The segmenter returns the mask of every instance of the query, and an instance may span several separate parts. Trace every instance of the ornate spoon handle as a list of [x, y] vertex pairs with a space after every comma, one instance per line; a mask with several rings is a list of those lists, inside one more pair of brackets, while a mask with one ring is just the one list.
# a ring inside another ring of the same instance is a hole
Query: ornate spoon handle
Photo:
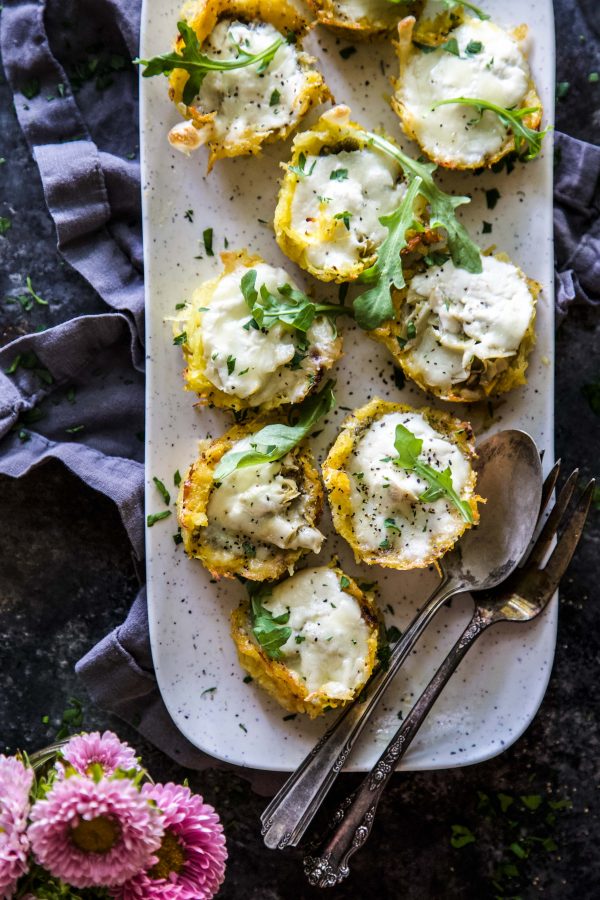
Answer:
[[276, 795], [261, 816], [265, 845], [273, 849], [281, 849], [298, 843], [316, 813], [333, 782], [343, 767], [356, 741], [396, 673], [431, 620], [447, 599], [461, 588], [450, 579], [445, 579], [435, 590], [392, 650], [389, 665], [386, 671], [379, 670], [370, 680], [365, 689], [367, 700], [361, 703], [355, 702], [347, 708], [320, 740]]
[[378, 803], [390, 778], [449, 679], [473, 643], [492, 622], [476, 611], [467, 627], [423, 692], [375, 765], [354, 794], [350, 795], [338, 808], [331, 826], [333, 832], [320, 856], [307, 856], [304, 861], [305, 872], [312, 886], [333, 887], [349, 875], [349, 859], [365, 842], [370, 834]]

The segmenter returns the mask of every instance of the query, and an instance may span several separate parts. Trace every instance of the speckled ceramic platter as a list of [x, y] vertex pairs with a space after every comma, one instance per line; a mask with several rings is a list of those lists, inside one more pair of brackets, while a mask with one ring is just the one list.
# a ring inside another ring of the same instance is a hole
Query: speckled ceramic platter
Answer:
[[[225, 431], [230, 419], [224, 413], [195, 409], [193, 396], [182, 390], [180, 350], [173, 346], [169, 317], [198, 283], [219, 271], [219, 256], [207, 256], [202, 239], [203, 230], [213, 228], [215, 254], [226, 246], [258, 252], [270, 263], [286, 266], [297, 282], [324, 298], [336, 299], [336, 289], [313, 282], [279, 253], [271, 227], [281, 162], [289, 157], [289, 144], [272, 144], [261, 157], [220, 161], [207, 177], [205, 148], [188, 160], [168, 146], [166, 135], [179, 116], [167, 98], [165, 78], [142, 79], [141, 119], [147, 314], [147, 511], [165, 509], [151, 477], [159, 476], [175, 495], [173, 472], [185, 469], [195, 456], [197, 439]], [[161, 694], [175, 723], [194, 745], [223, 760], [255, 768], [290, 771], [301, 761], [327, 725], [327, 717], [312, 723], [301, 717], [292, 718], [253, 684], [245, 684], [229, 634], [229, 612], [239, 603], [244, 589], [235, 581], [214, 582], [198, 561], [190, 561], [174, 542], [175, 514], [147, 530], [148, 599], [153, 653]], [[480, 405], [455, 410], [471, 421], [479, 437], [508, 426], [528, 430], [544, 451], [547, 467], [553, 458], [553, 319], [552, 146], [547, 138], [543, 156], [529, 165], [519, 164], [511, 174], [449, 174], [441, 180], [447, 190], [472, 194], [472, 205], [461, 209], [463, 220], [483, 247], [492, 241], [544, 287], [538, 306], [537, 345], [529, 367], [529, 385], [511, 393], [492, 410]], [[401, 765], [406, 769], [442, 768], [484, 761], [511, 744], [530, 723], [543, 697], [553, 659], [557, 606], [553, 603], [541, 619], [525, 627], [501, 626], [487, 633], [451, 681]], [[355, 52], [343, 52], [349, 43], [317, 28], [306, 44], [318, 59], [337, 101], [349, 104], [355, 119], [372, 129], [382, 126], [400, 140], [400, 127], [388, 104], [389, 78], [396, 70], [390, 42], [357, 45]], [[463, 596], [442, 612], [419, 644], [348, 766], [361, 771], [373, 764], [390, 734], [470, 616], [471, 601]], [[415, 386], [397, 387], [388, 353], [354, 328], [345, 331], [345, 355], [336, 370], [338, 405], [315, 443], [321, 460], [347, 411], [376, 395], [420, 406], [426, 396]], [[328, 539], [318, 560], [310, 555], [307, 565], [326, 564], [336, 552], [349, 572], [365, 580], [378, 579], [387, 622], [404, 628], [436, 581], [436, 572], [404, 573], [355, 565], [346, 547], [325, 522]], [[554, 32], [551, 0], [481, 0], [487, 11], [502, 25], [529, 24], [532, 65], [549, 122], [554, 98]], [[141, 57], [150, 57], [171, 47], [180, 0], [145, 0]], [[487, 204], [486, 191], [494, 187], [501, 194], [493, 210]], [[417, 157], [418, 148], [402, 144]]]

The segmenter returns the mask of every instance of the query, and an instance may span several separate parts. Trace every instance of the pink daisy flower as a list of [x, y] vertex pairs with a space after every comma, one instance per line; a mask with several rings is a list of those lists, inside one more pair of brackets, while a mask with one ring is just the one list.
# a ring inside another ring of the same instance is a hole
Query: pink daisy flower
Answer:
[[92, 766], [99, 765], [105, 777], [109, 777], [118, 769], [127, 771], [139, 768], [135, 752], [127, 743], [120, 741], [116, 734], [106, 730], [102, 735], [98, 732], [77, 735], [71, 738], [61, 751], [62, 759], [57, 765], [58, 774], [64, 774], [64, 765], [69, 764], [79, 775], [90, 775]]
[[160, 814], [128, 779], [94, 781], [85, 777], [75, 775], [67, 779], [56, 781], [46, 797], [33, 805], [30, 816], [31, 822], [28, 833], [32, 849], [38, 863], [53, 875], [75, 887], [119, 886], [138, 872], [156, 863], [155, 851], [160, 847], [163, 830]]
[[0, 755], [0, 898], [12, 898], [19, 879], [28, 869], [28, 859], [29, 843], [26, 832], [29, 803], [29, 793], [33, 778], [33, 770], [27, 769], [17, 758]]
[[143, 785], [142, 792], [147, 799], [154, 801], [162, 813], [165, 830], [161, 846], [157, 852], [158, 862], [146, 871], [138, 874], [112, 895], [120, 900], [210, 900], [217, 892], [224, 879], [227, 854], [223, 829], [218, 816], [213, 808], [203, 802], [202, 797], [192, 794], [189, 788], [170, 783], [166, 785]]

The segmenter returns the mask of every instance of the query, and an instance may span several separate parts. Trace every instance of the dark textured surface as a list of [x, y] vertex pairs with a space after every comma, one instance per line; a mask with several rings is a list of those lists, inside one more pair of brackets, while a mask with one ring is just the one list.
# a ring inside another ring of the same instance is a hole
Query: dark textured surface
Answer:
[[[332, 894], [340, 898], [362, 898], [375, 891], [381, 898], [484, 898], [502, 897], [595, 898], [600, 894], [598, 805], [600, 738], [597, 691], [600, 674], [597, 567], [600, 544], [600, 511], [594, 511], [586, 535], [562, 590], [560, 629], [553, 678], [539, 714], [522, 739], [502, 756], [479, 766], [444, 772], [396, 776], [367, 847], [354, 861], [352, 880]], [[122, 618], [136, 591], [137, 581], [126, 536], [110, 502], [81, 484], [58, 464], [47, 464], [20, 481], [0, 480], [0, 665], [3, 677], [0, 699], [1, 749], [41, 746], [52, 737], [69, 695], [83, 696], [73, 672], [73, 663]], [[0, 216], [11, 218], [13, 227], [0, 240], [0, 339], [3, 344], [22, 333], [60, 322], [77, 314], [103, 311], [103, 304], [85, 282], [63, 263], [56, 251], [53, 226], [46, 212], [37, 171], [18, 130], [7, 86], [0, 87]], [[226, 900], [300, 900], [320, 894], [303, 886], [298, 852], [281, 855], [263, 849], [257, 820], [265, 801], [253, 795], [243, 780], [216, 771], [191, 775], [191, 785], [219, 808], [226, 826], [230, 856], [228, 877], [221, 895]], [[600, 313], [575, 308], [557, 336], [556, 448], [566, 471], [579, 464], [583, 477], [599, 473], [600, 421], [581, 391], [584, 384], [600, 381]], [[568, 97], [559, 104], [557, 126], [577, 137], [600, 142], [600, 84], [587, 81], [590, 72], [600, 71], [599, 47], [579, 39], [588, 24], [600, 32], [599, 0], [561, 0], [556, 4], [559, 59], [557, 80], [570, 82]], [[111, 727], [138, 746], [155, 778], [181, 780], [186, 774], [120, 723], [87, 704], [85, 726]], [[27, 312], [1, 298], [19, 293], [27, 275], [51, 305]], [[453, 824], [469, 827], [476, 840], [457, 850], [450, 844]], [[520, 801], [499, 800], [497, 794], [529, 797], [530, 810]], [[555, 810], [548, 804], [567, 798], [573, 806]], [[357, 779], [343, 778], [340, 790], [346, 792]]]

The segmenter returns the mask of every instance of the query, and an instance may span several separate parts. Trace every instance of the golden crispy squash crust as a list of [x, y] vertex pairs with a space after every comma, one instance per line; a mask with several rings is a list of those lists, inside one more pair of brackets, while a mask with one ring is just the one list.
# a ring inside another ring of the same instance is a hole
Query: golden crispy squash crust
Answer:
[[[532, 279], [526, 278], [527, 284], [534, 301], [531, 319], [516, 354], [510, 361], [509, 365], [494, 378], [480, 381], [476, 388], [458, 384], [446, 392], [441, 386], [428, 384], [420, 371], [411, 361], [410, 347], [401, 348], [398, 338], [403, 339], [406, 333], [406, 324], [404, 320], [404, 303], [411, 280], [417, 272], [413, 271], [407, 278], [407, 287], [393, 293], [393, 303], [396, 317], [368, 333], [371, 338], [385, 346], [406, 376], [416, 383], [421, 389], [449, 402], [475, 402], [505, 393], [527, 383], [526, 374], [529, 356], [536, 342], [535, 327], [536, 305], [542, 286]], [[508, 255], [504, 253], [494, 254], [497, 259], [504, 262], [510, 262]]]
[[[274, 217], [274, 226], [277, 242], [284, 253], [293, 261], [321, 281], [341, 283], [356, 280], [364, 270], [373, 265], [377, 257], [377, 250], [370, 252], [350, 267], [344, 270], [319, 268], [310, 263], [307, 254], [311, 242], [325, 242], [333, 236], [332, 229], [338, 227], [339, 223], [322, 223], [319, 231], [309, 238], [294, 228], [292, 222], [292, 206], [299, 177], [290, 167], [299, 165], [300, 156], [318, 155], [323, 151], [353, 151], [368, 148], [368, 141], [364, 129], [358, 124], [350, 120], [350, 111], [347, 106], [339, 105], [322, 115], [311, 129], [300, 133], [294, 138], [290, 163], [281, 163], [284, 171]], [[423, 232], [413, 232], [403, 253], [408, 254], [419, 250], [438, 238], [436, 232], [427, 230]], [[425, 202], [422, 200], [422, 212], [425, 213]]]
[[[199, 559], [214, 577], [234, 577], [238, 575], [251, 580], [262, 581], [274, 580], [287, 573], [291, 574], [299, 560], [309, 551], [302, 549], [283, 549], [273, 546], [267, 558], [263, 560], [247, 555], [236, 556], [231, 552], [210, 544], [205, 537], [205, 529], [208, 524], [207, 510], [214, 486], [213, 473], [221, 458], [237, 441], [276, 420], [272, 417], [256, 417], [249, 421], [235, 425], [219, 439], [199, 441], [199, 457], [190, 467], [181, 482], [177, 500], [177, 514], [185, 551], [189, 557]], [[304, 515], [307, 524], [316, 527], [322, 511], [324, 498], [323, 491], [312, 453], [308, 447], [300, 445], [292, 451], [297, 470], [294, 475], [299, 491], [306, 499]]]
[[[202, 112], [192, 106], [186, 106], [183, 102], [183, 92], [189, 74], [181, 69], [175, 69], [169, 79], [170, 84], [169, 95], [182, 114], [195, 128], [198, 134], [190, 136], [188, 132], [174, 129], [172, 143], [179, 144], [184, 151], [194, 149], [200, 143], [207, 142], [209, 147], [208, 172], [218, 159], [243, 155], [255, 155], [260, 152], [263, 144], [285, 139], [295, 128], [312, 107], [332, 97], [322, 75], [313, 67], [314, 59], [303, 52], [299, 52], [299, 60], [306, 76], [304, 88], [296, 100], [296, 107], [291, 121], [285, 126], [268, 131], [256, 132], [249, 130], [242, 134], [220, 140], [213, 135], [212, 127], [215, 111]], [[232, 18], [247, 21], [259, 20], [271, 24], [284, 35], [293, 31], [299, 43], [312, 25], [287, 0], [188, 0], [182, 8], [181, 16], [194, 30], [201, 45], [222, 18]], [[183, 39], [178, 35], [175, 42], [175, 49], [180, 50]]]
[[329, 0], [308, 0], [308, 5], [314, 13], [318, 23], [349, 39], [370, 39], [390, 33], [395, 29], [398, 19], [410, 12], [416, 13], [424, 4], [424, 0], [419, 0], [415, 3], [390, 4], [390, 14], [384, 17], [368, 16], [367, 15], [355, 18], [345, 15], [339, 8], [340, 4]]
[[[187, 305], [174, 325], [174, 336], [185, 334], [185, 339], [181, 346], [186, 366], [183, 372], [185, 389], [198, 394], [201, 406], [210, 406], [238, 411], [245, 409], [255, 409], [260, 412], [266, 412], [291, 403], [283, 394], [277, 394], [267, 401], [257, 406], [252, 405], [251, 398], [241, 398], [223, 391], [216, 387], [206, 376], [206, 365], [202, 332], [202, 309], [210, 306], [215, 291], [222, 280], [241, 265], [250, 268], [265, 261], [258, 254], [248, 254], [246, 250], [225, 252], [220, 254], [224, 269], [219, 276], [204, 283], [193, 293], [192, 300]], [[339, 334], [331, 343], [329, 353], [325, 356], [315, 356], [310, 357], [317, 367], [312, 380], [307, 375], [305, 392], [301, 395], [295, 396], [294, 403], [298, 403], [317, 390], [326, 371], [330, 369], [341, 356], [343, 348], [343, 339]]]
[[[286, 666], [284, 661], [271, 659], [255, 639], [252, 632], [250, 603], [244, 602], [231, 613], [231, 631], [241, 665], [261, 687], [274, 697], [285, 710], [297, 713], [306, 713], [311, 719], [321, 715], [328, 709], [346, 705], [358, 695], [373, 671], [377, 657], [379, 626], [379, 615], [372, 592], [363, 592], [352, 578], [346, 575], [349, 583], [343, 590], [356, 599], [360, 606], [362, 617], [369, 629], [368, 654], [363, 674], [359, 683], [347, 698], [331, 698], [322, 690], [310, 692], [297, 674]], [[345, 574], [337, 567], [332, 568], [340, 577]]]
[[[359, 542], [354, 529], [354, 515], [350, 479], [345, 466], [354, 447], [373, 423], [388, 414], [398, 412], [418, 413], [445, 438], [457, 446], [468, 461], [475, 457], [474, 436], [469, 423], [461, 421], [444, 412], [427, 407], [416, 409], [406, 405], [375, 398], [369, 403], [353, 412], [346, 420], [323, 465], [323, 477], [327, 491], [335, 529], [351, 545], [356, 561], [397, 569], [425, 568], [434, 563], [447, 552], [470, 525], [456, 512], [456, 530], [450, 538], [435, 543], [431, 555], [415, 566], [414, 562], [407, 563], [394, 548], [373, 550], [362, 546]], [[474, 493], [477, 473], [473, 470], [462, 495], [473, 512], [474, 526], [480, 521], [477, 505], [480, 498]]]
[[[484, 157], [476, 163], [470, 164], [460, 163], [442, 156], [434, 156], [421, 145], [415, 129], [416, 119], [403, 102], [401, 93], [404, 75], [413, 57], [422, 51], [413, 43], [415, 23], [415, 18], [409, 15], [398, 24], [398, 41], [394, 43], [399, 63], [399, 77], [392, 80], [395, 92], [391, 100], [392, 107], [399, 117], [403, 131], [408, 137], [417, 142], [425, 154], [438, 165], [447, 169], [464, 170], [476, 170], [484, 168], [490, 168], [515, 150], [514, 136], [509, 131], [503, 144], [498, 152]], [[537, 109], [523, 119], [524, 124], [533, 129], [540, 130], [543, 114], [543, 108], [534, 81], [530, 79], [529, 88], [519, 108], [535, 107]], [[528, 31], [527, 26], [521, 25], [508, 32], [520, 46], [525, 56], [524, 44]], [[432, 36], [430, 42], [434, 46], [439, 43]], [[442, 38], [447, 36], [447, 31]]]

